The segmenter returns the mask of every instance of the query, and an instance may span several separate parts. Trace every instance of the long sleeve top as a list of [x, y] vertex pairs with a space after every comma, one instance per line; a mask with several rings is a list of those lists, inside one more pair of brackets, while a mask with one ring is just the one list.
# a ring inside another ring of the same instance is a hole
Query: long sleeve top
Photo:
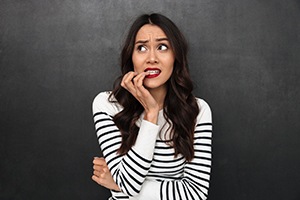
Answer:
[[[136, 123], [139, 128], [138, 136], [135, 143], [129, 151], [124, 155], [119, 155], [116, 151], [120, 148], [121, 142], [121, 134], [113, 120], [113, 116], [122, 110], [122, 106], [117, 103], [113, 103], [108, 100], [110, 92], [101, 92], [94, 99], [92, 108], [97, 137], [100, 147], [114, 180], [122, 192], [111, 191], [112, 195], [111, 200], [123, 200], [128, 199], [135, 200], [139, 199], [156, 200], [173, 200], [177, 199], [186, 200], [202, 200], [207, 199], [209, 187], [211, 169], [212, 149], [212, 120], [210, 107], [203, 99], [196, 98], [200, 111], [198, 115], [194, 133], [194, 158], [188, 163], [180, 153], [176, 158], [174, 149], [165, 141], [169, 133], [162, 109], [159, 113], [157, 125], [143, 119], [143, 113]], [[189, 116], [180, 116], [184, 118]]]

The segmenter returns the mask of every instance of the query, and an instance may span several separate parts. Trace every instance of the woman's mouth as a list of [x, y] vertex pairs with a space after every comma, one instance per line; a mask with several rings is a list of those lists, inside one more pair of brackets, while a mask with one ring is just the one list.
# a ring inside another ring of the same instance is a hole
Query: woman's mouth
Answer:
[[158, 76], [159, 76], [159, 75], [161, 72], [161, 70], [157, 68], [149, 68], [145, 69], [145, 73], [146, 72], [150, 73], [145, 77], [148, 78], [154, 78]]

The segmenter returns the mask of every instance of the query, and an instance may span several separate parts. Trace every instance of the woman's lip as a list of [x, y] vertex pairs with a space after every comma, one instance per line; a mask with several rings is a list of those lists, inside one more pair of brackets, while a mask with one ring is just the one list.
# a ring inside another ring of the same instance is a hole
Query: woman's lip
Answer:
[[151, 74], [144, 77], [147, 78], [154, 78], [160, 75], [158, 74]]
[[160, 75], [161, 71], [160, 69], [156, 68], [146, 68], [144, 71], [149, 73], [150, 74], [145, 77], [147, 78], [154, 78]]

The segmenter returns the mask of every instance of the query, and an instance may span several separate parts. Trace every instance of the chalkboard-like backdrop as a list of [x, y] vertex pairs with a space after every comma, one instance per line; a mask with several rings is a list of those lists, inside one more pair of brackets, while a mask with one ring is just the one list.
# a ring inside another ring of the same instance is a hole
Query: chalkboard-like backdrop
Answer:
[[45, 200], [62, 199], [107, 199], [109, 192], [91, 181], [93, 156], [99, 155], [100, 151], [96, 140], [91, 113], [91, 102], [98, 92], [111, 89], [112, 82], [119, 74], [118, 56], [123, 39], [129, 23], [138, 15], [145, 12], [159, 12], [168, 16], [182, 29], [190, 44], [190, 70], [196, 85], [195, 94], [208, 102], [213, 110], [214, 126], [214, 154], [209, 200], [300, 200], [300, 166], [300, 96], [299, 92], [300, 52], [300, 2], [296, 0], [251, 1], [245, 0], [181, 0], [177, 1], [115, 0], [29, 0], [25, 1], [11, 0], [0, 0], [0, 140], [0, 199], [29, 200], [41, 199]]

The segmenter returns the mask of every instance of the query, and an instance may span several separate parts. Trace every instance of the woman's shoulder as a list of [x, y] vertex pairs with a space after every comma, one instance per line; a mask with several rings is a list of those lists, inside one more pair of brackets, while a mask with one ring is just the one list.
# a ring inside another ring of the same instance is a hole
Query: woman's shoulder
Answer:
[[196, 97], [196, 101], [197, 101], [199, 107], [201, 108], [202, 107], [209, 108], [210, 107], [208, 103], [203, 99], [198, 97]]
[[200, 112], [199, 110], [198, 118], [204, 118], [209, 121], [211, 121], [211, 115], [212, 115], [210, 106], [209, 105], [204, 99], [196, 97], [196, 100], [198, 104], [199, 108]]
[[96, 95], [92, 103], [93, 113], [100, 112], [104, 112], [110, 115], [114, 115], [120, 111], [121, 110], [121, 106], [119, 105], [117, 101], [111, 93], [111, 91], [103, 91]]
[[104, 102], [102, 101], [106, 102], [104, 101], [109, 101], [110, 95], [111, 95], [111, 91], [103, 91], [99, 93], [95, 96], [94, 101], [95, 103], [95, 101], [99, 101]]

